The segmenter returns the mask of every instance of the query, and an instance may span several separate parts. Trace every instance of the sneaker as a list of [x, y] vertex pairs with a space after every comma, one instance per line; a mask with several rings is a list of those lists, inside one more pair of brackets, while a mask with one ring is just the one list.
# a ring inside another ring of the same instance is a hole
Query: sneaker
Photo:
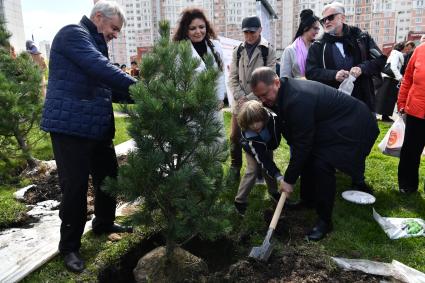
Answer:
[[266, 183], [264, 179], [265, 178], [259, 178], [257, 177], [256, 181], [256, 185], [265, 185]]
[[234, 204], [237, 211], [241, 216], [244, 216], [247, 208], [247, 203], [240, 203], [235, 201]]

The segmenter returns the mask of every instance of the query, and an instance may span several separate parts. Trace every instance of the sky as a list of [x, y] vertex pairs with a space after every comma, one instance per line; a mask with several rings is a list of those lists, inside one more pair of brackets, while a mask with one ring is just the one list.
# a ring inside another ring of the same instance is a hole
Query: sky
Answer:
[[93, 6], [93, 0], [21, 0], [25, 33], [26, 39], [31, 39], [31, 35], [35, 36], [33, 37], [37, 47], [40, 41], [45, 40], [52, 41], [56, 33], [65, 25], [78, 23], [83, 15], [89, 16], [89, 14]]

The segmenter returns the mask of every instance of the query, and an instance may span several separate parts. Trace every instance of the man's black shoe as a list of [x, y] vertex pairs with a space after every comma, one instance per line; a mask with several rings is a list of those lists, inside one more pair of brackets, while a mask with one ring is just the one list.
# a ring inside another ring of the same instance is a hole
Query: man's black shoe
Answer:
[[79, 273], [83, 271], [85, 267], [84, 264], [84, 262], [78, 252], [70, 252], [63, 255], [63, 258], [65, 266], [67, 269], [73, 272]]
[[374, 193], [372, 187], [365, 183], [361, 184], [353, 184], [352, 186], [352, 190], [361, 191], [369, 194], [374, 195]]
[[241, 216], [244, 216], [247, 208], [247, 203], [240, 203], [235, 201], [234, 204], [237, 211]]
[[113, 233], [132, 233], [133, 231], [133, 227], [131, 226], [124, 226], [117, 224], [113, 223], [115, 224], [108, 226], [104, 226], [93, 228], [93, 233], [98, 235], [102, 234]]
[[302, 200], [293, 201], [289, 200], [287, 200], [284, 205], [284, 208], [290, 210], [299, 210], [310, 209], [314, 208], [314, 205]]
[[405, 194], [411, 194], [416, 192], [418, 191], [414, 189], [404, 188], [399, 188], [400, 193]]
[[308, 240], [313, 241], [318, 241], [322, 239], [326, 236], [326, 234], [332, 231], [332, 225], [331, 223], [327, 223], [322, 220], [319, 220], [313, 229], [308, 233], [307, 238]]

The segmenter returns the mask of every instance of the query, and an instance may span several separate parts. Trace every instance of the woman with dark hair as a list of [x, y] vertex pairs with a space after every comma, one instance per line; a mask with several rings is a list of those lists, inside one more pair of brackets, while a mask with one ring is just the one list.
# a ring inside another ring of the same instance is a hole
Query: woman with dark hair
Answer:
[[381, 120], [385, 122], [392, 122], [394, 121], [390, 118], [393, 114], [399, 90], [399, 85], [402, 78], [401, 69], [403, 65], [404, 61], [404, 57], [401, 51], [404, 49], [404, 42], [396, 43], [387, 60], [387, 64], [390, 64], [391, 71], [393, 76], [387, 75], [389, 74], [382, 73], [383, 81], [382, 86], [378, 89], [376, 97], [376, 113], [381, 114], [382, 116]]
[[[203, 71], [206, 67], [204, 60], [207, 54], [211, 54], [214, 58], [214, 65], [219, 69], [220, 73], [217, 82], [216, 92], [219, 103], [219, 108], [217, 112], [217, 118], [223, 125], [223, 129], [224, 131], [223, 117], [221, 110], [223, 106], [223, 102], [225, 90], [224, 74], [223, 69], [223, 54], [221, 45], [217, 38], [216, 34], [210, 23], [201, 9], [197, 8], [188, 8], [183, 11], [176, 32], [173, 38], [174, 41], [178, 41], [187, 40], [191, 42], [193, 57], [200, 60], [200, 64], [196, 70], [198, 72]], [[223, 133], [223, 139], [224, 137], [224, 132]]]
[[281, 58], [280, 77], [301, 78], [305, 78], [305, 68], [308, 51], [310, 46], [315, 39], [320, 30], [319, 19], [318, 17], [314, 15], [313, 11], [309, 9], [306, 9], [301, 12], [300, 17], [300, 24], [297, 31], [296, 35], [292, 44], [286, 47]]

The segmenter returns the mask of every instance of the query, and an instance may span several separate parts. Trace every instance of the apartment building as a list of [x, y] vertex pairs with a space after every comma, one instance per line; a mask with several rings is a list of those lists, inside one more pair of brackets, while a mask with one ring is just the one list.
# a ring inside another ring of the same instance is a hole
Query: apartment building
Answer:
[[51, 45], [50, 41], [43, 40], [45, 41], [40, 41], [39, 46], [39, 50], [43, 55], [44, 53], [45, 59], [47, 59], [48, 60], [50, 56]]
[[[275, 47], [279, 56], [285, 47], [291, 44], [299, 24], [299, 15], [302, 10], [308, 8], [313, 10], [316, 15], [320, 18], [323, 7], [333, 0], [270, 0], [266, 1], [244, 0], [117, 0], [125, 9], [128, 23], [119, 38], [110, 44], [111, 60], [121, 63], [128, 63], [131, 58], [140, 55], [149, 50], [158, 36], [158, 28], [157, 24], [160, 19], [170, 20], [171, 32], [173, 33], [183, 8], [195, 6], [203, 8], [208, 18], [211, 22], [219, 35], [243, 41], [243, 35], [240, 29], [241, 22], [244, 17], [257, 14], [258, 2], [267, 2], [271, 9], [276, 13], [277, 17], [270, 22], [270, 40]], [[425, 0], [341, 0], [346, 10], [346, 22], [370, 33], [380, 47], [391, 46], [396, 42], [406, 40], [410, 32], [425, 33]]]
[[[254, 0], [160, 0], [117, 0], [124, 9], [126, 14], [127, 23], [118, 39], [114, 40], [109, 44], [111, 61], [115, 62], [128, 64], [132, 58], [143, 56], [143, 53], [149, 51], [155, 40], [159, 38], [158, 29], [158, 21], [164, 18], [170, 22], [171, 32], [173, 34], [177, 25], [181, 12], [188, 7], [201, 7], [205, 12], [207, 17], [214, 27], [218, 35], [239, 40], [243, 40], [243, 35], [241, 31], [241, 23], [243, 18], [249, 16], [256, 15], [258, 3]], [[273, 20], [270, 26], [270, 41], [275, 45], [277, 41], [277, 20]], [[276, 3], [283, 2], [278, 0], [273, 0], [259, 2], [268, 2], [272, 10], [276, 7]]]
[[20, 0], [0, 0], [0, 19], [6, 23], [6, 27], [8, 31], [12, 33], [12, 37], [10, 38], [10, 42], [15, 49], [17, 53], [25, 50], [25, 37], [23, 20], [21, 2]]

